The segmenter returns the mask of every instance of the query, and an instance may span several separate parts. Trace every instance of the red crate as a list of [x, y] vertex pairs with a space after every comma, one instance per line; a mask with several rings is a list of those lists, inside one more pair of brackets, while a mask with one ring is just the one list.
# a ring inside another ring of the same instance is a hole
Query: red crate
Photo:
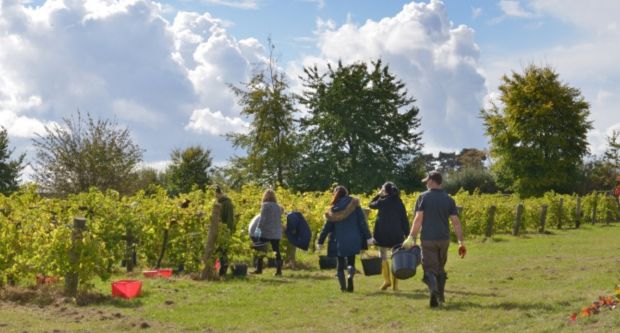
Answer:
[[167, 268], [165, 269], [158, 269], [157, 271], [159, 275], [159, 276], [167, 278], [171, 277], [173, 273], [173, 269]]
[[120, 297], [128, 299], [134, 298], [141, 294], [141, 290], [142, 282], [139, 280], [120, 280], [112, 283], [112, 297]]

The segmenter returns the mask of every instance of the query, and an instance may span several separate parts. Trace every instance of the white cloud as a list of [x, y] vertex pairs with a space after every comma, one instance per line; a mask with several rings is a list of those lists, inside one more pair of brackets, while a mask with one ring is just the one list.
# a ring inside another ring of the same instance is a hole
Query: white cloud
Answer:
[[207, 4], [208, 3], [230, 7], [241, 9], [258, 9], [259, 5], [259, 1], [257, 0], [206, 0]]
[[574, 25], [602, 32], [609, 31], [617, 33], [619, 28], [618, 23], [618, 14], [620, 11], [620, 1], [614, 0], [578, 1], [552, 0], [528, 0], [531, 8], [542, 14], [547, 14]]
[[325, 8], [326, 2], [325, 0], [299, 0], [299, 1], [312, 3], [316, 3], [318, 9], [321, 9]]
[[533, 13], [527, 11], [522, 8], [520, 2], [517, 0], [502, 0], [498, 3], [501, 9], [505, 15], [515, 17], [526, 18], [533, 17]]
[[44, 134], [46, 124], [43, 122], [37, 119], [25, 116], [18, 115], [11, 111], [5, 110], [0, 112], [0, 126], [6, 129], [9, 136], [17, 138], [35, 138], [37, 134]]
[[171, 163], [171, 161], [169, 160], [160, 160], [162, 161], [157, 161], [146, 163], [141, 163], [139, 167], [140, 168], [149, 168], [154, 169], [159, 172], [165, 172], [168, 167]]
[[[136, 140], [146, 151], [145, 160], [160, 160], [168, 155], [172, 148], [207, 141], [205, 145], [212, 149], [215, 158], [226, 159], [230, 151], [230, 145], [197, 124], [194, 131], [185, 130], [192, 116], [201, 115], [193, 110], [218, 110], [221, 117], [210, 117], [212, 128], [232, 127], [230, 120], [238, 117], [239, 109], [227, 84], [247, 81], [255, 63], [259, 63], [265, 59], [263, 46], [255, 39], [237, 40], [227, 32], [228, 23], [207, 13], [178, 12], [171, 23], [162, 16], [167, 7], [148, 0], [100, 0], [70, 1], [48, 0], [38, 7], [19, 1], [0, 1], [0, 124], [6, 126], [13, 138], [30, 138], [46, 124], [64, 118], [78, 109], [103, 118], [117, 118], [123, 126], [128, 126]], [[258, 1], [239, 1], [237, 6], [252, 8]]]
[[471, 12], [471, 16], [475, 19], [479, 17], [483, 14], [483, 9], [479, 7], [472, 7]]
[[[305, 58], [302, 64], [308, 66], [330, 62], [334, 63], [341, 58], [345, 64], [357, 61], [366, 61], [381, 58], [397, 76], [406, 83], [409, 93], [417, 99], [416, 105], [420, 108], [424, 143], [429, 147], [438, 147], [453, 149], [469, 146], [474, 147], [485, 147], [485, 142], [478, 113], [486, 93], [483, 77], [478, 70], [479, 49], [474, 40], [474, 31], [465, 25], [454, 26], [449, 19], [442, 1], [431, 0], [429, 4], [413, 2], [404, 6], [402, 10], [393, 17], [386, 17], [378, 21], [369, 20], [360, 26], [349, 22], [337, 28], [332, 21], [317, 20], [317, 36], [320, 55]], [[301, 71], [301, 64], [293, 64], [288, 67], [292, 75]]]
[[233, 132], [246, 132], [249, 126], [245, 121], [238, 117], [226, 117], [220, 111], [212, 112], [208, 108], [202, 109], [194, 110], [186, 129], [196, 131], [201, 133], [204, 132], [214, 135], [221, 135]]

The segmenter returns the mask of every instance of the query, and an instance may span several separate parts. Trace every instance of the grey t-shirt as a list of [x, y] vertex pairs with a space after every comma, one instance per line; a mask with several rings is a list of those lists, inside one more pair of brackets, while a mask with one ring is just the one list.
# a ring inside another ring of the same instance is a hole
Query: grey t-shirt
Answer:
[[457, 210], [455, 202], [443, 189], [431, 189], [421, 194], [418, 198], [415, 205], [415, 212], [419, 211], [424, 213], [422, 226], [421, 237], [422, 240], [450, 240], [449, 217], [453, 215], [457, 215]]

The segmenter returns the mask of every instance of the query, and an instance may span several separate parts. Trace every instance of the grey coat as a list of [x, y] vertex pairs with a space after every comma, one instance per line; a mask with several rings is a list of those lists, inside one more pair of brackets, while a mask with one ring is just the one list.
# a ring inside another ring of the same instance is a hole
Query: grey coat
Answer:
[[283, 210], [277, 203], [271, 202], [264, 202], [261, 206], [261, 211], [260, 215], [259, 226], [261, 230], [261, 238], [272, 240], [278, 240], [282, 238], [282, 220]]

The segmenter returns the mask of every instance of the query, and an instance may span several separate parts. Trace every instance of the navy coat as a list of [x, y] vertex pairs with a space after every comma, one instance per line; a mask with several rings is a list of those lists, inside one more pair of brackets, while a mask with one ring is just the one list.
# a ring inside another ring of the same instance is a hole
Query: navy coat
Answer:
[[319, 237], [318, 243], [322, 245], [330, 232], [336, 243], [336, 250], [337, 256], [351, 256], [359, 254], [362, 249], [367, 249], [367, 241], [371, 236], [364, 214], [360, 206], [359, 200], [348, 196], [342, 198], [326, 212], [325, 216], [326, 220]]
[[300, 212], [292, 212], [287, 215], [287, 224], [286, 228], [285, 233], [290, 243], [303, 250], [307, 251], [309, 247], [311, 239], [311, 231], [309, 226], [307, 222], [303, 216]]
[[409, 222], [407, 216], [406, 209], [402, 201], [398, 195], [391, 195], [387, 196], [376, 196], [368, 206], [372, 209], [378, 209], [378, 213], [374, 229], [373, 236], [378, 246], [385, 247], [392, 247], [402, 243], [409, 233]]

